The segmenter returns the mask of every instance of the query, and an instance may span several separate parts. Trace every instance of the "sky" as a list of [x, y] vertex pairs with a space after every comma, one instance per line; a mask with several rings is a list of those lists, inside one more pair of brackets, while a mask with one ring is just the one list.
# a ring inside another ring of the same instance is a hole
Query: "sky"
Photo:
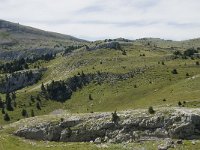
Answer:
[[96, 40], [121, 37], [131, 39], [136, 39], [146, 37], [151, 37], [175, 40], [182, 40], [200, 37], [200, 0], [56, 0], [0, 0], [0, 19], [6, 20], [34, 27], [48, 31], [52, 31], [70, 35], [87, 40]]

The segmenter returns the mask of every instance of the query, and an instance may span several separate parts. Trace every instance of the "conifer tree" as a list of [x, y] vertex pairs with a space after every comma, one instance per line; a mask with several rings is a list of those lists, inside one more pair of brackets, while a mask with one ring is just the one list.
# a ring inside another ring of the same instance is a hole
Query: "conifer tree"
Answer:
[[13, 111], [12, 102], [12, 100], [10, 96], [10, 93], [6, 93], [6, 109], [9, 111]]
[[4, 120], [6, 121], [10, 121], [10, 118], [8, 114], [6, 113], [4, 116]]

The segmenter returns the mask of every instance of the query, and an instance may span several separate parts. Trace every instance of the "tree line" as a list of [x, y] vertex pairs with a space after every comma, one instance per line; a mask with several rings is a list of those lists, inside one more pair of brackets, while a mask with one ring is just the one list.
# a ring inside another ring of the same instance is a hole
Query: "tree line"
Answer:
[[46, 88], [42, 82], [41, 88], [41, 92], [46, 98], [54, 100], [61, 102], [67, 101], [66, 100], [71, 98], [72, 92], [74, 92], [78, 89], [81, 89], [84, 85], [88, 84], [91, 80], [91, 76], [87, 75], [87, 77], [83, 72], [76, 75], [75, 75], [71, 78], [70, 78], [66, 81], [53, 81], [49, 84], [46, 85]]

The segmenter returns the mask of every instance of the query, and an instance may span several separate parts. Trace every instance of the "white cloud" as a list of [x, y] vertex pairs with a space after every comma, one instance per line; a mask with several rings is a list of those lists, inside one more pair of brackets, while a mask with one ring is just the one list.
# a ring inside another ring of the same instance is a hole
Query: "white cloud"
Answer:
[[80, 38], [85, 38], [91, 40], [107, 38], [113, 38], [122, 37], [134, 39], [144, 37], [158, 37], [179, 40], [199, 37], [200, 33], [200, 15], [199, 11], [200, 5], [200, 0], [126, 0], [61, 0], [57, 1], [51, 0], [0, 0], [0, 18], [11, 21], [17, 22], [46, 30], [54, 31], [62, 33], [76, 36]]

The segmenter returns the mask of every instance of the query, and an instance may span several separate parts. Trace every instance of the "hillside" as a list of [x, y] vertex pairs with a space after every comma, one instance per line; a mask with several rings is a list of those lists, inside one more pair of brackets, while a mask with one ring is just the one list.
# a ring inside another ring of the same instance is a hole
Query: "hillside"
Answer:
[[[137, 109], [142, 112], [148, 113], [148, 108], [155, 108], [158, 110], [165, 108], [168, 110], [178, 109], [188, 111], [197, 109], [197, 113], [200, 105], [199, 96], [200, 98], [200, 57], [199, 53], [200, 49], [200, 39], [195, 39], [184, 41], [174, 41], [155, 38], [146, 38], [135, 40], [131, 40], [120, 38], [89, 42], [65, 35], [40, 30], [4, 21], [0, 21], [0, 42], [0, 98], [0, 125], [3, 126], [2, 135], [0, 139], [6, 143], [5, 146], [9, 150], [8, 143], [11, 141], [19, 142], [27, 148], [30, 146], [14, 136], [9, 134], [13, 132], [12, 126], [22, 122], [28, 125], [29, 120], [36, 120], [41, 117], [44, 120], [52, 117], [48, 114], [58, 114], [58, 119], [66, 116], [59, 116], [61, 111], [75, 119], [80, 113], [84, 116], [108, 112], [108, 113], [128, 110], [133, 111]], [[66, 146], [72, 149], [85, 147], [85, 149], [99, 149], [95, 145], [87, 143], [81, 143], [69, 145]], [[112, 145], [107, 149], [122, 149], [122, 145]], [[63, 143], [59, 143], [49, 142], [54, 146], [63, 146]], [[35, 142], [41, 146], [40, 149], [44, 148], [45, 143], [41, 142]], [[152, 144], [152, 141], [144, 143], [148, 146]], [[155, 147], [159, 144], [154, 141]], [[158, 114], [151, 114], [150, 116], [155, 116]], [[192, 146], [191, 141], [188, 146]], [[36, 147], [31, 146], [32, 150]], [[34, 145], [34, 142], [28, 141]], [[187, 147], [188, 141], [185, 142]], [[164, 114], [169, 112], [161, 112]], [[131, 118], [131, 116], [126, 117]]]
[[26, 57], [32, 55], [39, 55], [44, 54], [48, 52], [56, 52], [56, 53], [64, 50], [67, 46], [74, 45], [79, 45], [84, 42], [86, 42], [87, 41], [83, 40], [68, 35], [58, 34], [60, 33], [49, 32], [26, 26], [21, 25], [17, 23], [7, 22], [9, 21], [0, 20], [0, 59], [9, 60], [17, 58]]
[[45, 31], [30, 27], [22, 25], [21, 25], [18, 23], [14, 23], [3, 20], [0, 20], [0, 26], [1, 32], [7, 32], [17, 39], [17, 38], [21, 39], [20, 38], [24, 39], [23, 38], [37, 39], [40, 38], [47, 38], [62, 39], [74, 41], [80, 41], [78, 42], [85, 41], [80, 39], [79, 39], [69, 35], [65, 35], [57, 33], [51, 32], [49, 32]]

